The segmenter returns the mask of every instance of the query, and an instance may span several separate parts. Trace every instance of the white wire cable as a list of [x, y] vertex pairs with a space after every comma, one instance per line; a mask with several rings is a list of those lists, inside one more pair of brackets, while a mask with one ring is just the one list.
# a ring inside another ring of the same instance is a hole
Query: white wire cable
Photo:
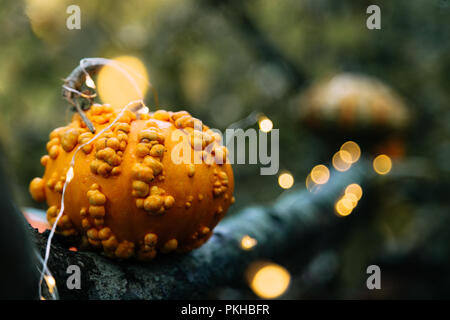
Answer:
[[64, 211], [64, 199], [66, 188], [69, 182], [73, 179], [74, 175], [74, 170], [75, 158], [80, 149], [87, 145], [91, 143], [96, 139], [102, 134], [109, 129], [121, 118], [124, 113], [131, 105], [135, 105], [140, 104], [145, 107], [145, 105], [142, 99], [138, 100], [132, 101], [122, 108], [114, 120], [114, 121], [97, 133], [88, 141], [82, 145], [78, 146], [75, 152], [72, 157], [69, 169], [66, 174], [66, 178], [63, 187], [60, 208], [59, 212], [50, 232], [47, 242], [44, 261], [43, 266], [41, 272], [39, 284], [39, 296], [42, 297], [42, 284], [47, 268], [48, 261], [50, 253], [52, 239], [55, 233], [57, 224], [62, 216]]
[[[39, 296], [42, 297], [42, 283], [47, 270], [49, 273], [47, 266], [51, 248], [51, 243], [56, 230], [57, 225], [64, 212], [64, 199], [67, 186], [74, 177], [74, 172], [75, 158], [80, 149], [91, 143], [102, 134], [113, 126], [122, 116], [127, 109], [131, 106], [141, 105], [141, 107], [146, 107], [143, 101], [144, 96], [137, 84], [135, 80], [131, 77], [129, 73], [120, 66], [119, 63], [113, 60], [104, 58], [97, 58], [106, 64], [111, 65], [125, 75], [132, 85], [141, 99], [132, 101], [122, 108], [121, 110], [112, 122], [107, 126], [97, 133], [87, 142], [77, 147], [72, 157], [69, 169], [68, 169], [63, 187], [61, 199], [60, 209], [51, 230], [47, 241], [44, 260], [42, 269], [40, 273], [39, 288]], [[90, 77], [84, 66], [86, 59], [82, 59], [80, 62], [80, 66], [84, 73]], [[84, 94], [75, 89], [67, 87], [65, 89], [78, 94], [82, 95]], [[139, 77], [144, 78], [144, 77], [133, 70], [129, 70]], [[147, 85], [151, 86], [151, 82], [147, 81]]]

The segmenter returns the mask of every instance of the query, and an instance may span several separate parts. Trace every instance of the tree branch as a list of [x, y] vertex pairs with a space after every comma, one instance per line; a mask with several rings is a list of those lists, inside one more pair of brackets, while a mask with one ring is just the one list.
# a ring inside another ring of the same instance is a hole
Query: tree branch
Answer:
[[[300, 244], [304, 244], [305, 249], [300, 254], [305, 255], [305, 264], [309, 254], [306, 249], [312, 245], [312, 241], [322, 238], [324, 229], [328, 227], [336, 227], [342, 225], [337, 221], [343, 221], [333, 215], [332, 210], [333, 204], [348, 184], [360, 182], [364, 177], [363, 165], [358, 165], [344, 173], [333, 172], [329, 182], [314, 194], [306, 190], [296, 190], [286, 193], [270, 207], [249, 207], [226, 219], [216, 227], [213, 235], [207, 243], [198, 249], [186, 254], [161, 256], [149, 263], [143, 263], [126, 261], [122, 262], [113, 261], [92, 252], [70, 252], [59, 237], [54, 239], [49, 263], [49, 268], [56, 280], [61, 299], [168, 299], [204, 297], [210, 290], [242, 278], [248, 264], [258, 259], [272, 259], [291, 251], [294, 243], [298, 251]], [[80, 266], [82, 274], [82, 290], [69, 290], [66, 286], [66, 268], [72, 264]], [[245, 251], [240, 248], [241, 238], [248, 234], [259, 242], [252, 250]], [[39, 234], [35, 231], [35, 242], [39, 249], [43, 252], [48, 234]]]

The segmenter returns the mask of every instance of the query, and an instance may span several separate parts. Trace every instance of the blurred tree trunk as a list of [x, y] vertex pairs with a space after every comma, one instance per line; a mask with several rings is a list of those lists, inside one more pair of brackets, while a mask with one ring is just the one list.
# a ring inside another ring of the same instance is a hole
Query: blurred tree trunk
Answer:
[[[0, 198], [0, 251], [2, 255], [0, 266], [0, 300], [9, 299], [38, 299], [38, 282], [39, 276], [37, 270], [37, 261], [34, 247], [29, 234], [26, 229], [27, 224], [20, 210], [14, 205], [3, 167], [0, 162]], [[2, 159], [0, 150], [0, 160]]]

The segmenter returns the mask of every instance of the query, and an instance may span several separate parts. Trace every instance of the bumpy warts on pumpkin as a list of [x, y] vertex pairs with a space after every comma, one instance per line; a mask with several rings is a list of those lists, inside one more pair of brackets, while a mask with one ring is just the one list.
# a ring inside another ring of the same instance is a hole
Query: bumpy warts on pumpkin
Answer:
[[[213, 229], [234, 201], [233, 193], [234, 183], [231, 165], [227, 161], [227, 149], [220, 145], [220, 137], [204, 125], [198, 126], [199, 121], [185, 111], [171, 112], [159, 110], [151, 114], [138, 115], [127, 110], [115, 124], [92, 142], [83, 146], [76, 156], [74, 167], [74, 178], [66, 187], [64, 212], [57, 226], [57, 232], [78, 241], [80, 249], [99, 249], [108, 257], [125, 259], [132, 257], [142, 260], [151, 260], [160, 252], [185, 252], [200, 246], [210, 237]], [[54, 224], [59, 211], [65, 177], [73, 155], [77, 148], [92, 139], [94, 135], [87, 128], [79, 115], [75, 114], [69, 126], [54, 129], [47, 145], [48, 154], [41, 157], [41, 163], [45, 168], [44, 177], [32, 179], [29, 188], [32, 197], [37, 201], [48, 201], [47, 218], [50, 224]], [[109, 106], [95, 104], [85, 113], [99, 131], [116, 119], [117, 113]], [[172, 149], [179, 143], [186, 143], [190, 149], [192, 163], [174, 163], [171, 158]], [[186, 139], [172, 139], [174, 130], [179, 131]], [[199, 156], [203, 161], [194, 161], [194, 156]], [[205, 152], [209, 147], [212, 152]]]

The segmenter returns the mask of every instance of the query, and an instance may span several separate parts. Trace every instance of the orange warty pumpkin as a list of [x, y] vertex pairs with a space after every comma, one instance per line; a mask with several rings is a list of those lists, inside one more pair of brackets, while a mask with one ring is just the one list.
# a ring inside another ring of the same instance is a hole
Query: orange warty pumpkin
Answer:
[[[50, 135], [50, 140], [47, 144], [48, 155], [42, 157], [41, 162], [45, 169], [44, 177], [31, 180], [29, 190], [35, 201], [48, 201], [47, 220], [53, 225], [60, 210], [63, 188], [73, 155], [84, 144], [75, 157], [73, 179], [67, 184], [64, 199], [64, 211], [57, 225], [57, 232], [78, 240], [81, 249], [93, 248], [102, 250], [106, 256], [123, 259], [133, 257], [143, 260], [153, 259], [159, 251], [165, 253], [173, 251], [184, 252], [200, 246], [211, 236], [212, 230], [224, 215], [234, 200], [233, 194], [234, 180], [231, 166], [227, 160], [227, 149], [220, 144], [220, 136], [205, 126], [195, 126], [199, 121], [183, 110], [175, 113], [162, 110], [149, 114], [137, 114], [126, 110], [116, 123], [92, 142], [85, 144], [95, 136], [86, 127], [80, 116], [76, 113], [68, 126], [55, 129]], [[94, 104], [86, 113], [98, 132], [108, 126], [118, 115], [110, 106]], [[191, 150], [191, 160], [199, 156], [201, 161], [173, 162], [171, 152], [180, 147]], [[181, 140], [173, 138], [176, 131]]]

